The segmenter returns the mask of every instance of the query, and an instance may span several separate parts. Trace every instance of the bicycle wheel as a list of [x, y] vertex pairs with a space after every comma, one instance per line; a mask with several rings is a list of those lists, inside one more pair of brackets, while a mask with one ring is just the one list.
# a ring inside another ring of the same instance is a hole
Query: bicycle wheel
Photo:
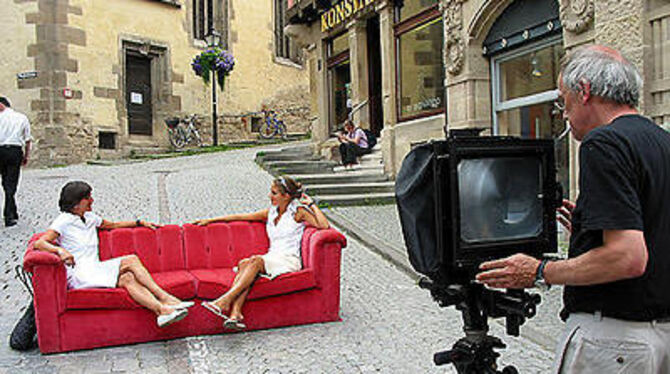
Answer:
[[183, 131], [180, 127], [178, 127], [174, 129], [169, 129], [169, 139], [171, 143], [175, 148], [180, 149], [185, 145], [186, 141]]
[[281, 136], [282, 140], [287, 140], [288, 138], [288, 134], [286, 125], [282, 122], [284, 121], [278, 121], [278, 134]]
[[193, 128], [192, 130], [193, 140], [194, 140], [197, 147], [202, 147], [203, 144], [202, 141], [201, 137], [197, 129]]
[[261, 126], [259, 130], [259, 134], [262, 138], [266, 139], [270, 139], [276, 134], [277, 130], [278, 129], [274, 126], [266, 122], [261, 125]]

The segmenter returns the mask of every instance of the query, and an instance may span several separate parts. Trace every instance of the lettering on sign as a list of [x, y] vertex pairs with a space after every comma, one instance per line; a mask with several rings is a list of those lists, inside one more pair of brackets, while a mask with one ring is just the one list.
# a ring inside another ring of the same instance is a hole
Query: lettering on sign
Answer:
[[408, 105], [405, 106], [405, 112], [417, 112], [430, 109], [436, 109], [440, 107], [442, 101], [440, 97], [434, 97], [432, 98], [428, 98], [417, 103]]
[[322, 32], [326, 32], [332, 29], [362, 10], [369, 5], [375, 2], [375, 0], [342, 0], [334, 6], [321, 15], [321, 28]]

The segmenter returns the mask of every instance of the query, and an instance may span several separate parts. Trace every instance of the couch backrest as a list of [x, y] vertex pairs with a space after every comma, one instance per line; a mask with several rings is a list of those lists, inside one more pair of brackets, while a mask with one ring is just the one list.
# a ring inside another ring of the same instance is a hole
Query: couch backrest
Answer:
[[159, 272], [186, 269], [181, 228], [176, 225], [168, 225], [155, 230], [144, 228], [115, 229], [110, 231], [104, 230], [99, 230], [99, 252], [101, 260], [132, 254], [136, 254], [150, 272]]
[[267, 253], [269, 245], [264, 222], [259, 222], [237, 221], [239, 222], [216, 223], [201, 227], [188, 224], [183, 226], [184, 244], [186, 255], [186, 268], [191, 269], [204, 269], [236, 266], [239, 261], [254, 254], [260, 254]]
[[312, 260], [309, 252], [311, 239], [314, 233], [318, 231], [315, 227], [307, 226], [303, 234], [301, 245], [301, 255], [303, 264], [303, 268], [308, 268], [313, 267]]

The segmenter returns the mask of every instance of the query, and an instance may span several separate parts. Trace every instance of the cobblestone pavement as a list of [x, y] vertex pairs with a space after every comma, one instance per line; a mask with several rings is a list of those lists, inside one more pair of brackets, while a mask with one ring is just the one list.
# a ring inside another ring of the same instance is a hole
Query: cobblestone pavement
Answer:
[[[361, 229], [371, 236], [374, 241], [380, 243], [383, 250], [400, 252], [406, 257], [406, 252], [396, 205], [375, 205], [377, 206], [345, 207], [332, 209], [339, 216], [345, 216], [349, 221], [354, 223], [357, 229]], [[541, 293], [542, 301], [538, 308], [536, 316], [525, 323], [521, 328], [521, 333], [536, 342], [551, 350], [555, 348], [556, 341], [563, 331], [564, 325], [558, 316], [562, 306], [562, 286], [554, 286], [549, 291]], [[540, 291], [530, 291], [538, 293]]]
[[[450, 347], [462, 334], [459, 314], [450, 309], [440, 309], [425, 291], [418, 289], [409, 277], [350, 237], [348, 246], [343, 253], [341, 322], [251, 332], [232, 335], [198, 337], [45, 356], [35, 350], [26, 353], [14, 352], [5, 344], [0, 345], [0, 373], [106, 373], [110, 372], [183, 373], [421, 373], [456, 372], [450, 368], [435, 368], [432, 363], [433, 352]], [[94, 189], [94, 210], [106, 218], [113, 220], [141, 218], [166, 223], [184, 223], [196, 218], [265, 208], [268, 204], [267, 194], [271, 177], [252, 162], [258, 148], [228, 152], [115, 166], [92, 166], [80, 165], [63, 168], [24, 171], [19, 189], [18, 202], [21, 219], [18, 226], [0, 229], [0, 334], [6, 340], [28, 301], [28, 294], [13, 277], [13, 267], [20, 263], [26, 243], [31, 234], [45, 228], [57, 214], [57, 198], [60, 188], [67, 180], [80, 179], [90, 182]], [[549, 368], [553, 352], [525, 338], [504, 337], [501, 325], [492, 324], [493, 333], [510, 345], [502, 354], [501, 363], [516, 364], [522, 373], [545, 373]]]

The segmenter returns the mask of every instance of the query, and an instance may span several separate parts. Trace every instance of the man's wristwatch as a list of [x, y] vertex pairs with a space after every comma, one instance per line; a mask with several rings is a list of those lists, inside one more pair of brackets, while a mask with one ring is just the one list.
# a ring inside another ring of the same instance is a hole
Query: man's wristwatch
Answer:
[[537, 269], [534, 282], [534, 286], [542, 291], [545, 291], [550, 289], [551, 285], [547, 283], [544, 277], [544, 271], [546, 264], [550, 261], [547, 259], [543, 259], [540, 263]]
[[135, 223], [136, 223], [136, 227], [140, 227], [141, 225], [141, 220], [139, 219], [137, 219]]

